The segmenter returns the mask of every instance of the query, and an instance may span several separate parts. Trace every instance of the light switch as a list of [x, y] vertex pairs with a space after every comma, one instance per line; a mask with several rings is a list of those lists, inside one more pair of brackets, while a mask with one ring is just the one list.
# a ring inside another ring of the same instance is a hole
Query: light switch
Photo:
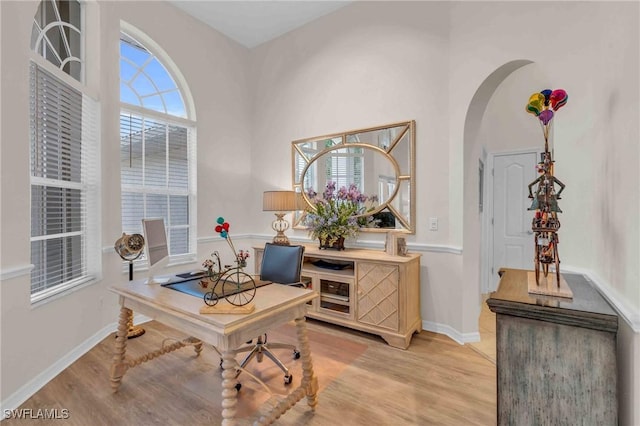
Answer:
[[429, 220], [429, 230], [432, 231], [437, 231], [438, 229], [438, 218], [436, 217], [430, 217]]

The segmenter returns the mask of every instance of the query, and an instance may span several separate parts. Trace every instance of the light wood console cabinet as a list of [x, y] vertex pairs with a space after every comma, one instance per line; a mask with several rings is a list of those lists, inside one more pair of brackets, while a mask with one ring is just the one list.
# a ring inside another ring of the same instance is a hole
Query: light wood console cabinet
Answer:
[[[316, 319], [374, 334], [381, 336], [389, 345], [404, 349], [408, 348], [413, 333], [421, 331], [420, 302], [420, 255], [412, 253], [405, 256], [391, 256], [381, 251], [361, 249], [347, 249], [343, 251], [321, 250], [316, 246], [306, 245], [302, 272], [302, 280], [319, 294], [308, 306], [307, 317]], [[259, 273], [262, 259], [263, 247], [254, 247], [256, 272]]]

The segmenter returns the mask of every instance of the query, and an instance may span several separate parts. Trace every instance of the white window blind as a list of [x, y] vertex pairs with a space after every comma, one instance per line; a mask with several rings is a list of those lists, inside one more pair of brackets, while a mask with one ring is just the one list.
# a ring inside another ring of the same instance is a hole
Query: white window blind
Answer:
[[31, 200], [31, 261], [34, 266], [31, 276], [31, 287], [32, 301], [37, 301], [76, 285], [98, 277], [100, 273], [101, 254], [99, 236], [99, 166], [97, 156], [99, 147], [98, 132], [98, 108], [97, 103], [44, 69], [32, 62], [30, 66], [30, 80]]
[[190, 189], [190, 145], [191, 129], [185, 126], [171, 123], [167, 121], [123, 111], [120, 116], [121, 183], [122, 195], [122, 222], [123, 232], [132, 233], [142, 233], [141, 218], [161, 217], [165, 219], [170, 256], [190, 254], [193, 245], [190, 224]]
[[327, 161], [325, 165], [326, 169], [326, 177], [327, 181], [333, 180], [336, 184], [336, 188], [347, 187], [352, 183], [356, 185], [359, 190], [363, 191], [363, 158], [362, 149], [356, 150], [352, 147], [333, 151], [332, 155], [327, 157]]

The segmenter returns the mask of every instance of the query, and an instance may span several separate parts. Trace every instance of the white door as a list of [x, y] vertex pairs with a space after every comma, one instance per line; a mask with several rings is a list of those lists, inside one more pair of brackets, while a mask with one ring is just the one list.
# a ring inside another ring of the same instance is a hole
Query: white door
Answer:
[[498, 280], [497, 272], [501, 268], [533, 269], [534, 261], [534, 242], [531, 224], [534, 212], [526, 210], [531, 206], [531, 201], [528, 197], [528, 185], [537, 178], [536, 166], [537, 162], [537, 152], [503, 155], [494, 156], [493, 183], [493, 252], [492, 278], [489, 284], [496, 288]]

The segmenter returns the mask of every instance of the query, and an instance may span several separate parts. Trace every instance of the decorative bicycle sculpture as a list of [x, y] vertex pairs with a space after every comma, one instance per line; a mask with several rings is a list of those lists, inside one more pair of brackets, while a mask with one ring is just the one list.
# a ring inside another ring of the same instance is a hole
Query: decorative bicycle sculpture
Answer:
[[210, 306], [215, 306], [221, 298], [225, 299], [231, 304], [237, 306], [243, 306], [251, 302], [255, 296], [256, 292], [256, 285], [252, 276], [242, 270], [246, 265], [246, 260], [249, 256], [248, 252], [241, 250], [237, 253], [228, 232], [229, 224], [221, 217], [217, 218], [218, 225], [215, 229], [227, 242], [231, 248], [235, 256], [235, 262], [238, 266], [225, 265], [223, 269], [220, 259], [219, 253], [215, 250], [212, 254], [212, 259], [208, 259], [202, 264], [208, 271], [207, 277], [199, 282], [205, 288], [209, 288], [211, 282], [213, 286], [204, 296], [204, 302]]

